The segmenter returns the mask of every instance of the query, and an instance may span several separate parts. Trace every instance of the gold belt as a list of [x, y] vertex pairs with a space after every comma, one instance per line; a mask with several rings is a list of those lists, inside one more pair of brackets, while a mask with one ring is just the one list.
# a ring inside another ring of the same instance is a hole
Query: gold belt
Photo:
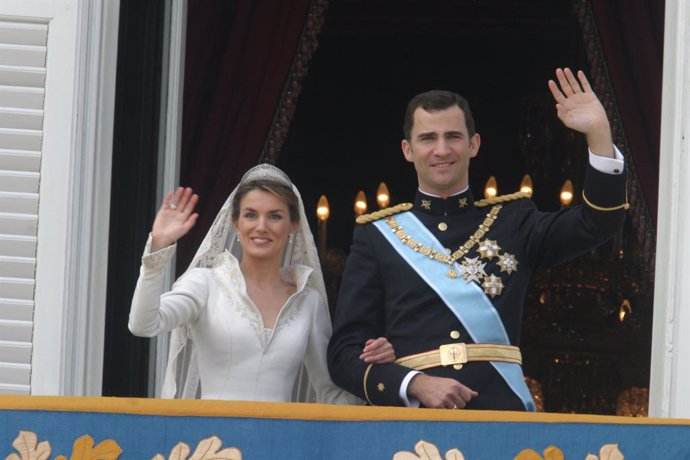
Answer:
[[413, 355], [406, 356], [395, 361], [397, 364], [417, 370], [422, 370], [439, 366], [446, 366], [453, 365], [456, 369], [460, 369], [462, 365], [468, 362], [479, 361], [497, 361], [521, 364], [521, 353], [518, 347], [509, 345], [452, 343], [452, 344], [441, 345], [438, 349]]

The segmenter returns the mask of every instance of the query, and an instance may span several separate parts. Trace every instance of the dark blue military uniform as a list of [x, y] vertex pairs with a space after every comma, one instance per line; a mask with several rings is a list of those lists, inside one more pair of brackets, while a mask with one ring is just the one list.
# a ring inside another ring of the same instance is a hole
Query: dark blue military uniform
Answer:
[[[334, 329], [328, 350], [328, 363], [331, 376], [336, 384], [374, 405], [404, 405], [399, 396], [400, 383], [411, 370], [397, 364], [368, 365], [358, 358], [367, 339], [384, 336], [392, 343], [398, 358], [435, 349], [442, 345], [457, 342], [472, 343], [472, 339], [461, 323], [437, 295], [404, 260], [372, 223], [356, 226], [350, 254], [344, 272], [334, 318]], [[498, 258], [481, 259], [485, 273], [499, 277], [503, 286], [501, 293], [489, 298], [500, 316], [512, 345], [519, 345], [524, 300], [533, 271], [571, 259], [604, 242], [623, 226], [625, 211], [619, 206], [625, 202], [625, 174], [615, 175], [606, 174], [588, 166], [584, 188], [585, 197], [600, 210], [584, 205], [547, 213], [539, 211], [531, 200], [523, 198], [503, 203], [498, 216], [483, 238], [497, 242], [502, 254], [512, 255], [517, 263], [516, 270], [502, 271]], [[412, 212], [445, 247], [455, 252], [477, 229], [493, 206], [475, 207], [471, 191], [445, 199], [430, 197], [418, 191]], [[460, 370], [441, 366], [423, 370], [426, 374], [456, 379], [480, 394], [468, 403], [467, 409], [526, 410], [523, 404], [489, 362], [468, 362]], [[480, 257], [478, 245], [474, 245], [466, 257]], [[465, 279], [459, 278], [453, 282], [465, 283]], [[612, 211], [602, 208], [618, 208]]]

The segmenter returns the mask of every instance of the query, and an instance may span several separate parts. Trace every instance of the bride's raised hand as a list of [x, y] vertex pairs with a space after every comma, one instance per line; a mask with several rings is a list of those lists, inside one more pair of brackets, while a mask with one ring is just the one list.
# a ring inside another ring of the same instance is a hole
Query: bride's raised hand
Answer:
[[156, 215], [151, 232], [152, 237], [151, 248], [152, 253], [173, 244], [180, 238], [189, 232], [196, 222], [198, 215], [194, 210], [199, 198], [189, 187], [179, 187], [173, 192], [169, 192], [165, 197], [161, 206]]

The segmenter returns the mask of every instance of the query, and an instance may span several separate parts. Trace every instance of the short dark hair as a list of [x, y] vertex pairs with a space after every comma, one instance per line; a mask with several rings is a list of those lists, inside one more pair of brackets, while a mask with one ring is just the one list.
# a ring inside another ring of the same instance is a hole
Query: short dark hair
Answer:
[[233, 222], [236, 222], [239, 218], [241, 200], [252, 190], [259, 190], [271, 193], [281, 199], [288, 207], [289, 215], [291, 223], [299, 223], [300, 217], [298, 199], [291, 187], [283, 183], [271, 180], [263, 179], [257, 179], [241, 184], [238, 188], [233, 199], [232, 206], [232, 213], [231, 217]]
[[419, 108], [429, 112], [434, 112], [444, 110], [457, 105], [464, 113], [469, 137], [475, 135], [475, 124], [469, 104], [465, 98], [454, 92], [443, 90], [432, 90], [417, 95], [408, 103], [404, 118], [403, 129], [405, 139], [410, 141], [414, 122], [414, 112]]

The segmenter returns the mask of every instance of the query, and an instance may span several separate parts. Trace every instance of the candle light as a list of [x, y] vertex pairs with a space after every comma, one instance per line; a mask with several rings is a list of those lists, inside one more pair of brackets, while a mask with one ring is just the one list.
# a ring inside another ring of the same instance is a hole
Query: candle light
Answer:
[[573, 196], [573, 187], [572, 183], [568, 178], [564, 183], [561, 189], [560, 196], [560, 201], [563, 207], [567, 206], [572, 202]]
[[384, 208], [388, 206], [390, 202], [390, 196], [389, 191], [385, 183], [381, 182], [378, 187], [377, 192], [377, 197], [376, 195], [377, 202], [380, 208]]
[[624, 299], [619, 308], [618, 316], [619, 322], [623, 322], [626, 316], [626, 314], [632, 314], [632, 307], [630, 302], [628, 299]]
[[318, 202], [316, 211], [318, 222], [317, 235], [319, 253], [322, 259], [325, 255], [327, 247], [327, 222], [330, 212], [329, 205], [326, 196], [322, 195]]
[[366, 197], [363, 191], [361, 189], [357, 194], [354, 205], [354, 210], [357, 217], [367, 212], [367, 206]]
[[523, 177], [520, 188], [520, 191], [526, 193], [530, 196], [532, 195], [533, 191], [533, 184], [531, 178], [529, 174], [525, 174]]
[[485, 187], [484, 192], [484, 197], [487, 198], [492, 198], [496, 196], [497, 194], [497, 184], [496, 180], [494, 176], [491, 176], [488, 180]]

